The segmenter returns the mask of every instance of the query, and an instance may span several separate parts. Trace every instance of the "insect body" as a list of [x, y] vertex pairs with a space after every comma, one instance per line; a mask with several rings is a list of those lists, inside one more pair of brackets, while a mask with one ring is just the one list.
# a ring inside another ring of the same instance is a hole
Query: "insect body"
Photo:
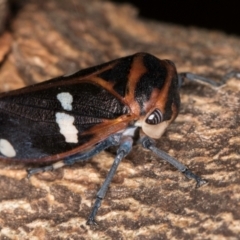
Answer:
[[18, 90], [0, 94], [0, 159], [6, 159], [24, 162], [56, 162], [49, 166], [29, 170], [29, 176], [35, 173], [54, 169], [80, 161], [87, 160], [101, 151], [113, 145], [119, 146], [113, 165], [106, 179], [98, 193], [96, 201], [88, 220], [89, 224], [95, 223], [95, 217], [119, 163], [131, 150], [134, 136], [138, 135], [143, 147], [147, 148], [173, 165], [187, 177], [195, 179], [199, 187], [206, 182], [193, 173], [175, 159], [155, 147], [153, 139], [159, 139], [169, 124], [177, 117], [180, 105], [179, 89], [182, 79], [186, 74], [178, 75], [174, 64], [168, 60], [161, 60], [147, 53], [138, 53], [133, 55], [115, 60], [101, 65], [80, 71], [70, 76], [63, 76]]

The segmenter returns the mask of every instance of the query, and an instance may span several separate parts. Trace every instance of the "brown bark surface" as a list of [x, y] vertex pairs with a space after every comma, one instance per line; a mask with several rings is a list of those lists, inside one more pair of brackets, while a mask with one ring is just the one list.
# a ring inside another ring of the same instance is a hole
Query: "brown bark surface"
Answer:
[[[207, 179], [209, 184], [199, 189], [195, 189], [195, 182], [187, 180], [171, 166], [139, 146], [134, 147], [133, 151], [122, 161], [97, 217], [99, 225], [90, 227], [85, 224], [97, 191], [104, 180], [113, 160], [113, 155], [105, 151], [86, 163], [78, 164], [55, 171], [33, 176], [30, 180], [26, 179], [26, 168], [34, 166], [10, 162], [0, 162], [0, 239], [220, 239], [240, 239], [240, 117], [239, 113], [240, 97], [240, 79], [230, 79], [227, 84], [219, 88], [190, 83], [181, 88], [181, 99], [182, 103], [180, 115], [158, 142], [158, 147], [188, 166], [191, 170]], [[210, 77], [217, 81], [228, 71], [240, 68], [240, 39], [217, 32], [188, 28], [143, 20], [137, 17], [137, 10], [129, 5], [115, 5], [106, 1], [88, 0], [75, 1], [75, 5], [68, 1], [26, 1], [11, 23], [11, 31], [5, 31], [0, 37], [0, 91], [7, 91], [104, 62], [141, 51], [148, 52], [162, 59], [170, 59], [176, 63], [179, 72], [188, 71]]]

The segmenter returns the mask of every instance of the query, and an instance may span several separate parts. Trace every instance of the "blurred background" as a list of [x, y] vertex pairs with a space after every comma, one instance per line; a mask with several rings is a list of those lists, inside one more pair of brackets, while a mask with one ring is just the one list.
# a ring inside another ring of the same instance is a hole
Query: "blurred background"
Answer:
[[152, 0], [112, 0], [113, 2], [117, 2], [121, 3], [125, 2], [134, 5], [139, 9], [139, 13], [141, 17], [152, 19], [160, 21], [178, 24], [186, 26], [195, 26], [203, 28], [215, 30], [219, 30], [229, 34], [240, 35], [240, 20], [239, 16], [240, 12], [239, 2], [231, 0], [229, 1], [220, 1], [192, 0], [170, 1], [172, 0], [160, 0], [156, 1]]

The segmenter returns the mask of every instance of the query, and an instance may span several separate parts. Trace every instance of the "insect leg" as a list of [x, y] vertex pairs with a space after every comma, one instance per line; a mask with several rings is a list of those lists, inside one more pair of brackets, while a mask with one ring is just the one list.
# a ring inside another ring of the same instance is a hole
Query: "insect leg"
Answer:
[[101, 203], [106, 193], [112, 179], [116, 171], [118, 166], [123, 158], [131, 151], [132, 147], [133, 141], [131, 137], [125, 137], [119, 147], [117, 151], [117, 154], [115, 158], [111, 168], [105, 180], [97, 194], [96, 200], [94, 204], [90, 215], [87, 221], [87, 224], [92, 225], [92, 224], [96, 224], [95, 219], [97, 212], [101, 205]]
[[222, 81], [224, 84], [228, 79], [232, 78], [236, 78], [240, 79], [240, 71], [238, 71], [234, 70], [229, 72], [223, 76]]
[[89, 159], [100, 152], [109, 147], [119, 145], [120, 141], [121, 134], [114, 134], [109, 137], [95, 146], [95, 147], [90, 150], [86, 152], [81, 153], [70, 156], [61, 161], [59, 161], [51, 165], [42, 167], [29, 169], [27, 170], [28, 176], [29, 179], [33, 174], [49, 171], [53, 171], [53, 170], [67, 165], [71, 165], [79, 161], [85, 161]]
[[215, 87], [221, 86], [222, 85], [226, 83], [228, 79], [236, 77], [234, 78], [236, 78], [240, 79], [240, 71], [239, 71], [234, 70], [226, 74], [222, 77], [221, 82], [216, 82], [208, 78], [195, 74], [187, 72], [182, 73], [178, 74], [178, 84], [179, 88], [181, 87], [184, 82], [184, 79], [187, 79], [191, 81], [201, 81], [201, 82], [209, 84]]
[[182, 73], [178, 74], [178, 84], [179, 88], [181, 87], [184, 82], [184, 79], [187, 79], [193, 81], [201, 81], [201, 82], [209, 84], [216, 87], [222, 85], [222, 83], [220, 83], [220, 84], [208, 78], [195, 74], [187, 72]]
[[176, 159], [168, 155], [168, 154], [161, 150], [155, 147], [155, 144], [153, 140], [147, 137], [145, 137], [141, 139], [142, 146], [150, 150], [154, 153], [159, 157], [163, 158], [166, 161], [172, 165], [189, 179], [194, 179], [196, 182], [196, 187], [200, 187], [202, 185], [207, 183], [207, 181], [196, 175], [189, 170], [186, 166], [181, 163]]

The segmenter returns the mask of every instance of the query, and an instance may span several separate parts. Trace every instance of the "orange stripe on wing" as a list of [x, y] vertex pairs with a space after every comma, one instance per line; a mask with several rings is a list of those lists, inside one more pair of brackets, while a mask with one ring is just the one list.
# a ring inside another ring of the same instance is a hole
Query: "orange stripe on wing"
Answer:
[[11, 159], [12, 161], [31, 162], [37, 162], [41, 159], [41, 162], [55, 162], [72, 155], [86, 151], [91, 148], [96, 144], [104, 140], [111, 135], [125, 129], [129, 124], [132, 121], [137, 117], [133, 115], [125, 115], [113, 120], [104, 120], [103, 123], [99, 124], [92, 128], [90, 130], [83, 133], [82, 136], [90, 134], [94, 134], [93, 138], [84, 144], [69, 151], [62, 153], [50, 156], [36, 159]]

